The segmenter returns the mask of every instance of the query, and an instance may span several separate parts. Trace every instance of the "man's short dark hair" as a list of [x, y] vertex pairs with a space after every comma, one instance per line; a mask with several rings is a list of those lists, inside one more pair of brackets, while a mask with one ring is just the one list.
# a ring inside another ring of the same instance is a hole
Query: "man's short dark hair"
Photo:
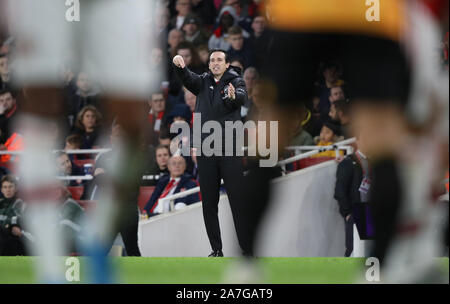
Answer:
[[4, 182], [8, 182], [13, 183], [17, 188], [18, 182], [15, 176], [8, 174], [6, 175], [5, 175], [1, 178], [0, 182], [0, 186], [2, 186]]
[[339, 111], [340, 111], [345, 115], [349, 115], [350, 109], [350, 105], [348, 100], [343, 99], [339, 99], [334, 102], [334, 105], [336, 112]]
[[161, 129], [159, 135], [159, 139], [171, 139], [171, 137], [170, 130], [168, 128], [164, 127], [162, 128]]
[[1, 89], [0, 90], [0, 95], [4, 95], [5, 94], [10, 93], [10, 94], [14, 99], [15, 97], [14, 91], [7, 85], [5, 86]]
[[155, 149], [155, 155], [157, 151], [161, 149], [166, 149], [168, 152], [169, 156], [171, 156], [170, 150], [169, 146], [160, 144], [161, 145], [158, 145]]
[[236, 25], [237, 26], [233, 26], [229, 28], [227, 34], [230, 35], [239, 35], [243, 34], [243, 31], [241, 27]]
[[230, 63], [230, 59], [228, 54], [225, 50], [221, 49], [213, 49], [211, 50], [210, 50], [208, 58], [208, 64], [209, 66], [210, 59], [212, 54], [216, 52], [221, 52], [225, 54], [225, 61], [226, 63]]

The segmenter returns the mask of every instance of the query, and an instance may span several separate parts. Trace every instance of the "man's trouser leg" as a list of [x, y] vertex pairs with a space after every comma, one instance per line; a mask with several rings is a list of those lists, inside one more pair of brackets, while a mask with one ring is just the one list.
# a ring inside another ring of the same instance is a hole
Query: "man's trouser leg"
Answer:
[[350, 217], [348, 221], [344, 219], [345, 223], [345, 245], [346, 249], [345, 253], [345, 257], [350, 257], [353, 251], [353, 236], [354, 222], [353, 215], [350, 215]]
[[232, 212], [233, 220], [239, 244], [245, 255], [251, 254], [248, 243], [244, 236], [243, 231], [246, 219], [243, 217], [242, 210], [244, 202], [243, 199], [243, 193], [245, 190], [244, 186], [243, 171], [242, 157], [232, 156], [220, 158], [220, 169], [221, 177], [223, 177], [225, 187], [229, 201], [230, 207]]
[[222, 250], [222, 245], [219, 222], [218, 215], [219, 189], [220, 189], [220, 175], [219, 168], [216, 157], [210, 157], [200, 156], [202, 157], [197, 157], [199, 173], [199, 181], [202, 198], [202, 207], [204, 220], [206, 229], [212, 250]]

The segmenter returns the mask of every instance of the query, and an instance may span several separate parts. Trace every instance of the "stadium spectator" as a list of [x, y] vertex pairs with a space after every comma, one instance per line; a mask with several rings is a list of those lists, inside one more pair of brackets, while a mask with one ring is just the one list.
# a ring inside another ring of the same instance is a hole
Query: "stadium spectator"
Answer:
[[[339, 136], [339, 126], [338, 126], [330, 121], [325, 121], [327, 122], [324, 122], [319, 136], [314, 138], [314, 142], [315, 142], [317, 146], [327, 146], [332, 145], [337, 142], [343, 140], [343, 137]], [[336, 157], [336, 154], [334, 150], [330, 150], [328, 151], [322, 152], [314, 155], [311, 157]]]
[[21, 199], [17, 198], [18, 185], [15, 177], [11, 175], [4, 175], [1, 180], [1, 192], [3, 196], [0, 200], [0, 256], [6, 256], [25, 255], [25, 249], [21, 225], [21, 219], [25, 206], [24, 202]]
[[79, 135], [83, 138], [81, 149], [91, 149], [95, 147], [98, 138], [99, 138], [101, 130], [100, 129], [102, 120], [102, 116], [95, 106], [91, 105], [87, 105], [78, 113], [77, 118], [75, 122], [75, 129], [73, 133]]
[[[73, 164], [68, 155], [64, 152], [58, 152], [56, 156], [57, 167], [59, 176], [69, 177], [67, 176], [80, 176], [80, 177], [85, 175], [83, 168]], [[66, 186], [80, 186], [86, 183], [80, 179], [78, 180], [61, 180], [62, 184]]]
[[191, 6], [192, 4], [191, 11], [194, 13], [202, 20], [204, 25], [210, 29], [212, 29], [215, 20], [216, 14], [217, 16], [216, 8], [212, 0], [191, 0]]
[[72, 95], [68, 97], [68, 122], [72, 130], [76, 126], [76, 122], [77, 116], [84, 107], [90, 105], [95, 106], [98, 110], [99, 106], [99, 97], [100, 91], [91, 82], [88, 75], [84, 72], [80, 72], [77, 76], [76, 81], [76, 92]]
[[258, 15], [253, 19], [251, 27], [253, 31], [249, 39], [250, 39], [251, 48], [253, 51], [253, 55], [255, 62], [254, 66], [261, 71], [264, 62], [268, 57], [269, 50], [271, 43], [271, 36], [266, 28], [266, 19], [263, 15]]
[[[197, 96], [195, 95], [186, 88], [184, 86], [184, 96], [185, 102], [189, 107], [192, 113], [194, 113], [196, 105], [196, 102]], [[192, 123], [192, 120], [191, 121]]]
[[[83, 138], [81, 135], [75, 134], [73, 134], [66, 137], [65, 142], [64, 151], [71, 150], [76, 150], [81, 149], [81, 147], [83, 143]], [[68, 154], [69, 158], [72, 162], [76, 159], [77, 159], [77, 155], [75, 154]]]
[[254, 64], [253, 52], [252, 52], [250, 43], [249, 43], [248, 39], [244, 39], [242, 28], [238, 26], [233, 26], [227, 30], [228, 37], [227, 39], [230, 44], [230, 47], [227, 52], [230, 58], [238, 57], [242, 58], [243, 62], [244, 69]]
[[158, 141], [159, 133], [166, 124], [166, 116], [169, 114], [166, 110], [166, 101], [162, 92], [156, 92], [151, 94], [151, 98], [149, 101], [150, 110], [148, 116], [148, 120], [150, 124], [149, 134], [150, 138], [149, 137], [149, 142], [155, 146], [158, 145]]
[[173, 28], [170, 24], [170, 14], [169, 10], [166, 6], [162, 5], [157, 5], [156, 9], [154, 21], [153, 34], [160, 47], [165, 49], [167, 47], [169, 31]]
[[175, 9], [177, 12], [177, 16], [175, 16], [171, 19], [170, 23], [172, 27], [177, 29], [181, 29], [183, 25], [187, 15], [191, 12], [191, 1], [189, 0], [177, 0], [176, 3]]
[[196, 48], [200, 45], [205, 44], [207, 43], [209, 39], [209, 35], [201, 28], [201, 23], [199, 19], [196, 15], [192, 14], [190, 14], [186, 16], [185, 20], [181, 29], [182, 29], [185, 35], [185, 40], [192, 43]]
[[348, 100], [344, 100], [340, 99], [342, 100], [338, 100], [333, 103], [335, 111], [335, 116], [338, 121], [339, 121], [340, 127], [340, 134], [346, 139], [352, 137], [350, 133], [350, 125], [351, 121], [350, 112], [350, 108], [351, 106], [349, 101]]
[[329, 98], [330, 104], [331, 104], [340, 99], [345, 100], [345, 94], [343, 88], [340, 86], [334, 86], [330, 88], [330, 94]]
[[[244, 62], [242, 58], [238, 56], [234, 56], [236, 57], [230, 57], [230, 66], [236, 67], [239, 68], [239, 71], [241, 75], [244, 70]], [[238, 71], [237, 69], [236, 71]]]
[[319, 101], [318, 104], [318, 108], [320, 115], [323, 120], [327, 119], [330, 108], [330, 92], [331, 88], [344, 85], [344, 81], [340, 78], [342, 73], [340, 65], [336, 62], [330, 61], [322, 63], [320, 68], [323, 79], [321, 81], [317, 86], [317, 97]]
[[4, 88], [5, 86], [9, 84], [10, 80], [10, 73], [9, 64], [9, 60], [6, 54], [0, 54], [0, 90]]
[[169, 47], [168, 52], [168, 58], [171, 58], [176, 55], [176, 51], [179, 44], [183, 41], [184, 41], [184, 34], [181, 30], [177, 29], [173, 29], [169, 32], [168, 37], [168, 43]]
[[171, 142], [171, 137], [170, 130], [167, 128], [162, 128], [160, 132], [158, 137], [158, 141], [159, 145], [170, 146]]
[[142, 175], [151, 176], [153, 177], [142, 181], [141, 186], [155, 186], [160, 178], [164, 175], [169, 173], [167, 165], [170, 157], [170, 151], [168, 146], [160, 145], [155, 148], [154, 153], [150, 158], [149, 156], [148, 164]]
[[[145, 208], [144, 208], [149, 216], [153, 216], [164, 212], [164, 206], [160, 203], [160, 199], [170, 195], [194, 188], [198, 186], [197, 182], [193, 179], [191, 175], [185, 173], [186, 167], [185, 159], [181, 156], [172, 156], [169, 160], [168, 167], [170, 175], [162, 176], [157, 185]], [[185, 197], [177, 199], [174, 202], [175, 210], [181, 209], [187, 205], [200, 201], [199, 192]]]
[[201, 61], [203, 65], [207, 66], [208, 65], [209, 57], [209, 50], [208, 45], [204, 44], [203, 45], [199, 45], [197, 48], [197, 52], [199, 56], [200, 60]]
[[353, 250], [353, 223], [354, 225], [353, 210], [356, 203], [367, 203], [370, 190], [371, 179], [368, 159], [364, 152], [364, 148], [362, 144], [363, 139], [359, 138], [357, 140], [357, 151], [353, 154], [346, 156], [338, 165], [336, 173], [336, 182], [335, 186], [334, 197], [337, 201], [339, 206], [339, 211], [345, 222], [345, 257], [349, 257]]
[[[187, 41], [183, 41], [177, 46], [176, 54], [182, 56], [188, 68], [198, 74], [202, 74], [207, 70], [205, 65], [201, 62], [193, 44]], [[170, 69], [170, 87], [168, 99], [169, 104], [173, 106], [179, 103], [183, 103], [183, 97], [182, 84], [176, 75], [172, 66]]]
[[[235, 25], [238, 25], [236, 12], [234, 8], [230, 6], [224, 6], [221, 10], [219, 14], [218, 20], [219, 20], [217, 28], [214, 30], [213, 34], [210, 38], [208, 44], [209, 49], [222, 49], [228, 51], [230, 47], [230, 44], [227, 40], [229, 27], [230, 28]], [[250, 37], [248, 33], [244, 31], [243, 34], [245, 38]]]
[[11, 129], [12, 122], [17, 113], [17, 106], [16, 99], [12, 90], [6, 87], [2, 90], [0, 90], [0, 134], [1, 132], [0, 139], [0, 144], [4, 144], [11, 135], [12, 130]]
[[243, 78], [245, 82], [247, 91], [248, 93], [248, 98], [244, 104], [241, 108], [241, 116], [244, 121], [246, 116], [247, 116], [248, 112], [252, 105], [252, 100], [253, 88], [259, 79], [259, 74], [256, 68], [252, 67], [248, 67], [244, 72]]
[[[234, 8], [236, 12], [236, 14], [238, 18], [238, 25], [244, 29], [248, 32], [252, 31], [251, 30], [252, 18], [254, 16], [249, 16], [249, 9], [245, 9], [243, 4], [243, 0], [225, 0], [224, 2], [224, 6], [230, 6]], [[253, 15], [253, 10], [252, 13]]]

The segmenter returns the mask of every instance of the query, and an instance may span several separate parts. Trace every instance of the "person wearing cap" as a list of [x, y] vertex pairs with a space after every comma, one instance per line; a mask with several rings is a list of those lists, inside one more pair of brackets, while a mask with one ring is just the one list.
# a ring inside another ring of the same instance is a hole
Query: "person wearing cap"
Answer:
[[181, 29], [185, 34], [185, 40], [192, 43], [195, 47], [197, 47], [203, 44], [207, 44], [208, 42], [209, 36], [200, 28], [201, 24], [200, 20], [196, 15], [192, 14], [188, 14], [185, 19]]

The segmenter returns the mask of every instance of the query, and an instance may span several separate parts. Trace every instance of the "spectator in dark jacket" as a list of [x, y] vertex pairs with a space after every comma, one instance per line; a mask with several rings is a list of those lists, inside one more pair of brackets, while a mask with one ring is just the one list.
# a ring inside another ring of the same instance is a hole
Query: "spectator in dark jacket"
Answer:
[[247, 67], [253, 66], [254, 62], [253, 54], [251, 48], [250, 42], [244, 38], [242, 29], [238, 26], [232, 26], [228, 31], [228, 40], [230, 44], [230, 47], [228, 51], [228, 55], [232, 58], [238, 57], [242, 58], [244, 65], [244, 69], [249, 68]]
[[[84, 176], [84, 169], [72, 163], [68, 155], [64, 152], [59, 152], [57, 155], [57, 167], [59, 172], [59, 176]], [[80, 179], [81, 180], [64, 180], [62, 181], [65, 186], [81, 186], [85, 184], [85, 182]]]
[[[194, 188], [198, 186], [197, 182], [188, 174], [185, 173], [186, 165], [185, 159], [181, 156], [173, 156], [169, 159], [168, 168], [171, 175], [165, 175], [161, 177], [154, 191], [147, 204], [144, 208], [149, 216], [153, 216], [164, 212], [164, 207], [160, 202], [161, 199], [170, 195]], [[177, 199], [174, 202], [175, 210], [180, 209], [186, 206], [200, 201], [199, 192], [188, 196]]]
[[8, 138], [12, 135], [13, 131], [11, 129], [12, 122], [17, 113], [17, 105], [15, 96], [13, 91], [10, 88], [6, 87], [2, 90], [0, 88], [0, 144], [4, 144]]
[[2, 177], [0, 184], [1, 190], [4, 198], [0, 199], [0, 256], [9, 255], [25, 255], [25, 250], [23, 232], [21, 226], [21, 219], [25, 206], [23, 201], [17, 198], [17, 181], [15, 177], [10, 175], [6, 175]]
[[100, 128], [102, 119], [102, 116], [98, 110], [93, 105], [88, 105], [83, 108], [78, 114], [75, 123], [75, 129], [73, 134], [77, 134], [83, 136], [83, 143], [80, 149], [92, 149], [98, 138], [101, 132]]
[[69, 124], [72, 129], [78, 114], [85, 106], [90, 105], [95, 106], [98, 110], [99, 106], [99, 97], [100, 91], [95, 87], [93, 85], [87, 74], [81, 71], [77, 76], [76, 81], [76, 92], [72, 95], [68, 96], [68, 103], [67, 107]]
[[195, 47], [199, 47], [198, 46], [203, 44], [207, 44], [209, 39], [209, 35], [205, 32], [203, 31], [201, 27], [200, 28], [201, 23], [199, 19], [196, 15], [192, 14], [188, 14], [190, 15], [187, 15], [184, 21], [182, 28], [181, 28], [185, 34], [185, 40], [192, 43]]
[[339, 205], [339, 211], [345, 221], [345, 244], [346, 248], [345, 255], [346, 257], [350, 256], [353, 250], [353, 223], [354, 225], [353, 210], [355, 204], [363, 202], [367, 204], [368, 200], [370, 187], [370, 173], [368, 160], [365, 154], [361, 151], [364, 146], [361, 145], [362, 141], [358, 139], [358, 150], [354, 153], [344, 158], [339, 164], [337, 169], [335, 191], [334, 197], [337, 201]]

